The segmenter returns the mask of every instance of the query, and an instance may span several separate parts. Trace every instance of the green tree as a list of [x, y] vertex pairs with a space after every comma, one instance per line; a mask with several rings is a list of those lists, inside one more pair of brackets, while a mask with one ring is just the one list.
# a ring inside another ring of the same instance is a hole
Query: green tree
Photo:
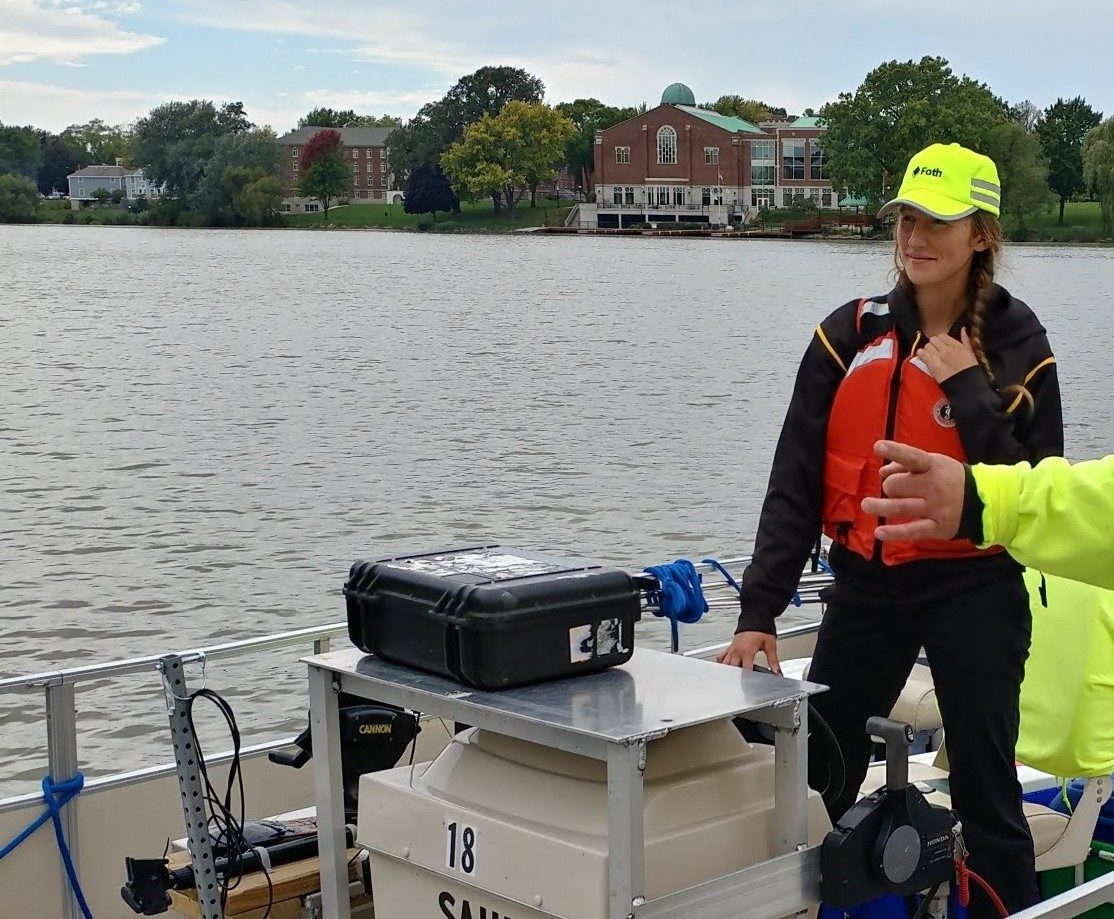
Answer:
[[12, 174], [0, 174], [0, 222], [19, 223], [32, 221], [40, 204], [37, 188], [33, 182], [25, 176]]
[[1083, 142], [1083, 180], [1094, 189], [1100, 203], [1102, 235], [1107, 238], [1114, 237], [1114, 118], [1110, 118], [1088, 131]]
[[252, 127], [245, 114], [242, 103], [230, 103], [218, 108], [209, 100], [192, 100], [188, 102], [170, 102], [157, 107], [136, 123], [132, 140], [132, 150], [136, 163], [144, 169], [147, 178], [157, 185], [165, 185], [167, 195], [171, 197], [188, 197], [197, 191], [220, 137], [246, 132]]
[[507, 103], [497, 115], [487, 114], [466, 128], [462, 140], [452, 146], [442, 155], [441, 164], [457, 188], [476, 196], [500, 194], [506, 205], [508, 219], [513, 219], [515, 206], [529, 185], [552, 176], [554, 167], [562, 161], [567, 140], [577, 129], [567, 117], [542, 104], [513, 101]]
[[298, 191], [303, 196], [316, 199], [321, 203], [326, 221], [331, 201], [349, 191], [352, 186], [352, 172], [344, 150], [341, 136], [336, 129], [325, 129], [313, 135], [303, 148], [300, 158], [302, 173]]
[[564, 163], [569, 172], [576, 178], [576, 183], [582, 195], [586, 195], [592, 188], [592, 177], [594, 173], [595, 152], [595, 131], [611, 127], [640, 113], [635, 107], [610, 107], [594, 97], [556, 104], [555, 109], [570, 120], [577, 129], [567, 142]]
[[1096, 112], [1081, 96], [1068, 100], [1060, 99], [1045, 111], [1043, 120], [1037, 129], [1049, 166], [1049, 185], [1059, 198], [1059, 223], [1063, 224], [1066, 201], [1083, 188], [1083, 141], [1088, 132], [1102, 121], [1102, 113]]
[[747, 98], [736, 94], [726, 94], [721, 96], [714, 102], [702, 104], [701, 107], [726, 116], [740, 118], [756, 125], [762, 121], [774, 119], [784, 119], [788, 117], [787, 112], [784, 108], [772, 106], [759, 100]]
[[126, 191], [120, 187], [112, 191], [110, 197], [112, 203], [118, 205], [124, 201], [126, 197]]
[[30, 127], [4, 126], [0, 123], [0, 173], [18, 174], [28, 178], [35, 178], [41, 162], [41, 151], [39, 137], [35, 129]]
[[1044, 111], [1030, 100], [1024, 100], [1008, 106], [1008, 116], [1010, 120], [1021, 125], [1027, 133], [1035, 133], [1044, 117]]
[[104, 207], [108, 204], [112, 197], [112, 193], [106, 188], [101, 187], [94, 190], [90, 196], [95, 201], [95, 206], [99, 208]]
[[394, 128], [402, 125], [402, 119], [395, 116], [387, 115], [378, 116], [370, 115], [359, 115], [353, 110], [337, 110], [325, 107], [320, 107], [312, 110], [298, 120], [298, 128], [310, 126], [326, 128], [359, 127], [385, 127]]
[[833, 185], [875, 202], [889, 197], [899, 184], [907, 162], [917, 151], [934, 142], [956, 142], [981, 151], [990, 128], [1006, 119], [1005, 109], [984, 84], [954, 75], [945, 59], [926, 56], [919, 61], [892, 61], [884, 63], [869, 73], [855, 93], [841, 93], [837, 101], [824, 106], [821, 112], [828, 128], [824, 140], [825, 157]]
[[39, 135], [41, 150], [41, 163], [37, 175], [38, 190], [44, 195], [48, 195], [55, 191], [68, 192], [68, 184], [67, 177], [79, 168], [78, 149], [64, 136], [41, 131]]
[[269, 127], [243, 131], [218, 138], [195, 193], [191, 198], [191, 207], [205, 214], [213, 223], [240, 222], [247, 216], [236, 206], [235, 197], [240, 190], [229, 184], [229, 170], [250, 170], [250, 178], [244, 179], [243, 185], [268, 175], [280, 176], [283, 151], [274, 132]]
[[[393, 131], [387, 139], [389, 154], [389, 168], [399, 181], [405, 181], [411, 169], [420, 163], [438, 164], [443, 153], [462, 138], [466, 126], [481, 119], [485, 114], [495, 116], [509, 101], [540, 102], [544, 95], [544, 85], [540, 79], [519, 68], [502, 66], [482, 68], [463, 77], [438, 101], [424, 105], [413, 119]], [[497, 211], [499, 207], [498, 195], [492, 195]]]
[[991, 127], [984, 141], [986, 154], [994, 160], [998, 168], [1002, 191], [1001, 211], [1003, 223], [1007, 229], [1025, 230], [1033, 217], [1047, 212], [1053, 200], [1048, 187], [1048, 169], [1038, 137], [1026, 130], [1023, 123], [1015, 121], [1005, 121]]
[[89, 165], [114, 165], [118, 159], [128, 161], [130, 156], [128, 131], [121, 126], [108, 125], [102, 119], [94, 119], [86, 123], [71, 125], [62, 132], [61, 137], [74, 149], [79, 168]]
[[264, 174], [257, 177], [243, 185], [235, 199], [236, 210], [246, 221], [258, 224], [262, 224], [271, 219], [277, 214], [282, 204], [283, 190], [281, 181], [277, 176]]

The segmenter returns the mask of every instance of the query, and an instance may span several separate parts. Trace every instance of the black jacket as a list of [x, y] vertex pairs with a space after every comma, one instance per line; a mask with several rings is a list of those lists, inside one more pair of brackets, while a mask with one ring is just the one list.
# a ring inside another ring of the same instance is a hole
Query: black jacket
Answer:
[[[857, 352], [876, 335], [868, 323], [878, 318], [867, 314], [861, 331], [855, 328], [859, 299], [839, 308], [822, 322], [803, 358], [775, 454], [756, 538], [753, 560], [741, 579], [741, 613], [737, 629], [775, 633], [774, 619], [787, 607], [820, 530], [826, 433], [830, 407], [845, 373], [828, 348], [829, 344], [847, 367]], [[1034, 462], [1063, 452], [1062, 412], [1055, 363], [1042, 364], [1053, 355], [1044, 328], [1029, 307], [996, 285], [985, 315], [982, 339], [998, 388], [993, 387], [980, 367], [967, 368], [941, 384], [950, 402], [957, 430], [970, 463]], [[835, 544], [829, 553], [839, 596], [878, 602], [930, 602], [935, 594], [952, 593], [971, 582], [1020, 568], [1005, 554], [965, 559], [929, 559], [892, 567], [861, 557]], [[886, 296], [899, 336], [902, 358], [907, 356], [919, 327], [918, 312], [909, 294], [897, 288]], [[1010, 414], [1000, 391], [1013, 384], [1023, 384], [1034, 398], [1033, 412], [1023, 402]], [[950, 331], [958, 339], [961, 320]]]

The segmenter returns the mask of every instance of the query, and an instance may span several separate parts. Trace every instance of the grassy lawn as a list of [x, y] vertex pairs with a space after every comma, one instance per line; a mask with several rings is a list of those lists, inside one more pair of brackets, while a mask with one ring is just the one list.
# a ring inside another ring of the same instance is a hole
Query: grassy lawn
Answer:
[[1098, 202], [1080, 201], [1066, 203], [1063, 226], [1057, 223], [1059, 211], [1058, 203], [1046, 214], [1041, 215], [1032, 221], [1032, 226], [1041, 240], [1074, 240], [1079, 239], [1090, 240], [1098, 237], [1100, 230], [1100, 206]]
[[350, 227], [418, 228], [420, 224], [433, 223], [428, 229], [441, 230], [483, 230], [508, 231], [520, 228], [562, 224], [570, 207], [569, 203], [539, 199], [536, 208], [530, 208], [528, 197], [515, 206], [515, 220], [509, 221], [504, 214], [494, 214], [491, 200], [476, 202], [463, 202], [460, 215], [439, 212], [435, 223], [429, 214], [413, 215], [404, 213], [402, 204], [390, 205], [383, 203], [358, 203], [330, 208], [327, 223], [323, 213], [285, 215], [287, 225], [293, 227], [317, 227], [321, 226]]

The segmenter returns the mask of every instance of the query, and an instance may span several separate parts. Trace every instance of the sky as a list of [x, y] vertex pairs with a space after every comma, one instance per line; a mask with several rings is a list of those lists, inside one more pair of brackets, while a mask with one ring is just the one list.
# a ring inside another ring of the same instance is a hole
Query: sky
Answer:
[[363, 114], [410, 116], [424, 103], [439, 98], [459, 77], [487, 64], [520, 66], [543, 79], [548, 103], [592, 96], [614, 105], [656, 104], [666, 84], [684, 81], [702, 102], [731, 92], [800, 113], [855, 89], [868, 71], [883, 61], [940, 55], [1011, 102], [1029, 99], [1043, 108], [1061, 97], [1081, 95], [1108, 116], [1114, 114], [1114, 0], [761, 0], [706, 0], [698, 4], [644, 0], [409, 0], [0, 0], [0, 122], [55, 130], [98, 117], [110, 123], [128, 123], [164, 101], [197, 98], [244, 102], [250, 119], [284, 132], [312, 107], [351, 108]]

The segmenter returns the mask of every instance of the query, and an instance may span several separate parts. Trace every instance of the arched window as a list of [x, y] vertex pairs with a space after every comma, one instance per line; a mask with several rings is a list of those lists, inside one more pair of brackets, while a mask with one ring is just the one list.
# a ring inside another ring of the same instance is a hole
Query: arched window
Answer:
[[658, 164], [668, 165], [677, 163], [677, 133], [671, 126], [665, 126], [660, 128], [657, 134], [658, 156]]

